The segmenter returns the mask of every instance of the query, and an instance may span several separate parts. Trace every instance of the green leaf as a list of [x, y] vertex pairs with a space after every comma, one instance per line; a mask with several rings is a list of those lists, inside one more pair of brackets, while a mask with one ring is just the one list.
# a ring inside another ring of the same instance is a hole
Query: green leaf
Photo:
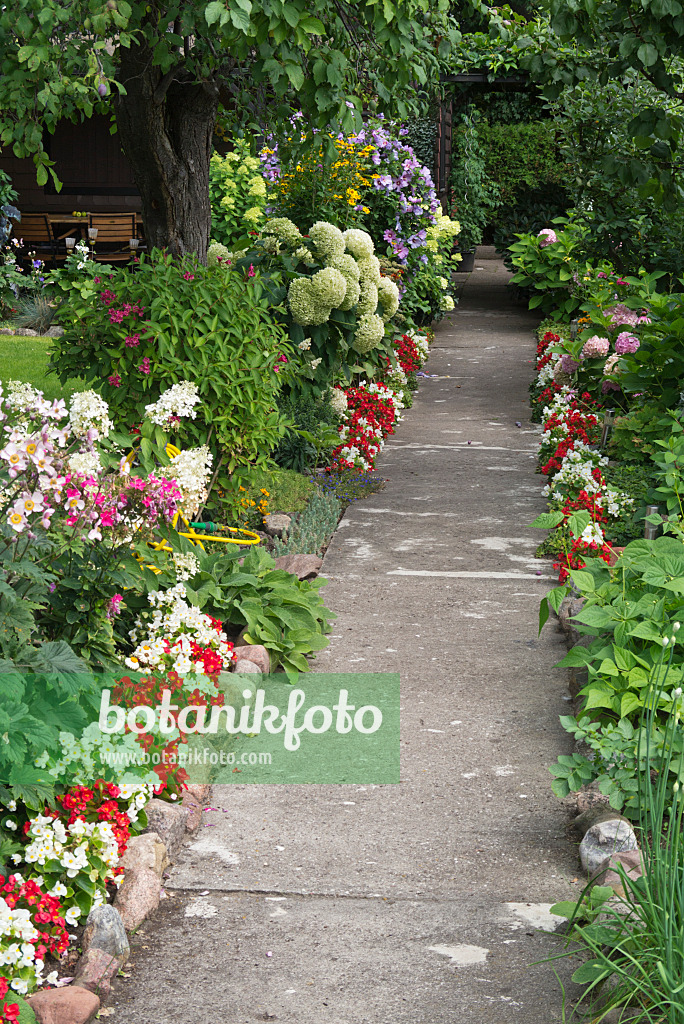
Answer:
[[655, 46], [649, 43], [644, 43], [637, 49], [637, 57], [645, 67], [650, 67], [656, 63], [659, 56], [658, 51]]
[[564, 516], [562, 512], [548, 512], [542, 513], [530, 524], [530, 527], [546, 529], [552, 529], [560, 525], [564, 521]]
[[212, 0], [205, 9], [205, 18], [208, 25], [210, 26], [218, 21], [225, 9], [225, 5], [217, 0]]

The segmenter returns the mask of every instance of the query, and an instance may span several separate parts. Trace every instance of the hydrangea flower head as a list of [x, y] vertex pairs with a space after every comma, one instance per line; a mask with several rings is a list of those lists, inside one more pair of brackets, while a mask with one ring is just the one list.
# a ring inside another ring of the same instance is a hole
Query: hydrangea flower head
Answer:
[[601, 358], [607, 356], [610, 348], [610, 343], [607, 338], [603, 338], [598, 336], [591, 336], [585, 343], [582, 349], [582, 358]]
[[640, 346], [640, 341], [636, 336], [623, 330], [618, 336], [615, 343], [615, 350], [618, 355], [631, 354], [636, 352]]
[[558, 240], [556, 233], [553, 229], [545, 228], [538, 233], [537, 237], [539, 240], [540, 249], [546, 247], [557, 242]]

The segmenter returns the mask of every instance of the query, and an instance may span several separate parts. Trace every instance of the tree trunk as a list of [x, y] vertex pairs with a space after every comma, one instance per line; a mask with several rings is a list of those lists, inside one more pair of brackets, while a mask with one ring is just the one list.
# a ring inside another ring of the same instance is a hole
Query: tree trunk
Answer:
[[148, 247], [165, 248], [173, 254], [196, 253], [204, 263], [211, 231], [211, 211], [209, 189], [209, 163], [218, 105], [217, 90], [213, 84], [184, 83], [180, 76], [168, 86], [159, 69], [153, 65], [152, 52], [145, 44], [120, 49], [121, 60], [119, 78], [127, 93], [115, 100], [117, 124], [123, 150], [132, 167], [135, 180], [141, 196], [145, 236]]

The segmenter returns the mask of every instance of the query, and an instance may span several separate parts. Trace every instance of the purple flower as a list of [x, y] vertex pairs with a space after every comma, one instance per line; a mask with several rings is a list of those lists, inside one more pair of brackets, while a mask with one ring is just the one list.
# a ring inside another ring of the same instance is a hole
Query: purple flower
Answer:
[[635, 353], [639, 349], [640, 345], [639, 339], [635, 336], [626, 331], [620, 333], [617, 338], [615, 344], [615, 351], [620, 355]]
[[568, 354], [564, 354], [561, 358], [561, 368], [563, 373], [572, 374], [580, 367], [580, 363], [576, 361]]

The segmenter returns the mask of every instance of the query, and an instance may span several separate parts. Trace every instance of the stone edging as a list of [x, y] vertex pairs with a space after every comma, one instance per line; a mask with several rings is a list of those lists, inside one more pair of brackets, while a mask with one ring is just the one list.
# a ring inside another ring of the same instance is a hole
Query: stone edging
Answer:
[[[600, 792], [598, 778], [588, 785], [565, 798], [564, 805], [573, 817], [572, 828], [581, 839], [579, 850], [581, 865], [589, 880], [613, 889], [615, 896], [605, 905], [620, 912], [625, 892], [620, 871], [633, 881], [643, 874], [644, 861], [633, 826], [626, 818], [610, 807], [608, 797]], [[558, 611], [558, 631], [563, 633], [568, 649], [580, 644], [586, 647], [593, 638], [579, 633], [573, 624], [573, 618], [582, 608], [585, 599], [575, 594], [564, 599]], [[569, 673], [569, 688], [573, 701], [573, 711], [577, 714], [581, 711], [583, 702], [578, 694], [589, 678], [586, 671], [570, 668]], [[575, 749], [580, 753], [586, 753], [584, 745], [576, 740]], [[601, 1019], [608, 1024], [612, 1018], [607, 1015]]]
[[178, 853], [187, 833], [197, 830], [211, 788], [209, 784], [189, 784], [180, 803], [174, 804], [154, 798], [147, 804], [148, 825], [143, 833], [131, 837], [121, 863], [124, 868], [124, 877], [112, 903], [93, 908], [88, 917], [82, 939], [83, 952], [75, 967], [73, 982], [67, 986], [42, 990], [26, 999], [39, 1024], [86, 1024], [93, 1019], [110, 993], [112, 980], [127, 961], [130, 951], [127, 933], [134, 932], [157, 907], [162, 896], [164, 872]]

